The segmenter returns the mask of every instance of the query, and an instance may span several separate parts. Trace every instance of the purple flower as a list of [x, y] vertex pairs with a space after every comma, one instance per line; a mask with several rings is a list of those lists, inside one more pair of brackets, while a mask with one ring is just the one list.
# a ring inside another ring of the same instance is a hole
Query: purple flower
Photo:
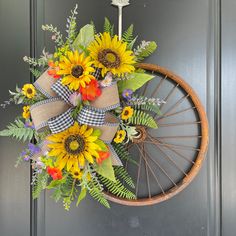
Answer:
[[29, 161], [30, 160], [30, 156], [29, 155], [25, 155], [23, 159], [25, 160], [23, 161]]
[[122, 94], [123, 98], [127, 99], [125, 100], [130, 100], [132, 97], [133, 91], [130, 89], [125, 89]]
[[24, 126], [26, 127], [24, 128], [28, 128], [35, 129], [35, 128], [32, 122], [28, 121], [29, 122], [26, 122]]
[[70, 103], [74, 106], [76, 106], [80, 103], [81, 99], [81, 94], [80, 94], [76, 92], [74, 92], [74, 93], [70, 95], [69, 99]]
[[28, 146], [28, 148], [32, 155], [39, 153], [41, 150], [39, 147], [31, 143], [29, 143]]

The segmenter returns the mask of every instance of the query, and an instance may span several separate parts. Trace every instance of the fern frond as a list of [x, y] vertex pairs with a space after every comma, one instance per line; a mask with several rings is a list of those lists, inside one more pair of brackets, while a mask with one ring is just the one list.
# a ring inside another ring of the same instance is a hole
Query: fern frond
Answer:
[[112, 25], [107, 17], [105, 17], [104, 26], [104, 32], [110, 33], [111, 36], [115, 35], [114, 34], [114, 25]]
[[132, 163], [136, 165], [138, 164], [134, 159], [133, 161], [132, 157], [125, 146], [126, 145], [124, 145], [121, 143], [112, 143], [112, 145], [115, 151], [119, 157], [121, 159], [125, 161], [131, 162]]
[[132, 23], [128, 28], [123, 34], [122, 36], [122, 40], [128, 44], [129, 44], [134, 40], [133, 31], [134, 27]]
[[134, 51], [134, 53], [136, 57], [136, 61], [139, 62], [141, 61], [145, 58], [149, 56], [156, 50], [157, 46], [156, 42], [152, 41], [145, 42], [147, 41], [142, 41], [141, 45], [138, 46]]
[[95, 24], [92, 20], [90, 23], [93, 27], [94, 33], [94, 35], [97, 35], [97, 32]]
[[92, 197], [107, 208], [111, 208], [110, 207], [109, 203], [105, 197], [103, 192], [103, 188], [99, 182], [98, 181], [98, 180], [93, 178], [88, 184], [89, 188], [89, 192]]
[[74, 180], [72, 176], [70, 175], [69, 174], [66, 178], [66, 181], [62, 184], [60, 188], [63, 196], [69, 196], [71, 192], [72, 187], [73, 189]]
[[29, 69], [32, 74], [35, 78], [39, 78], [37, 77], [41, 76], [42, 72], [39, 70], [32, 68]]
[[148, 126], [146, 127], [154, 128], [158, 128], [157, 124], [151, 115], [143, 111], [139, 110], [134, 110], [133, 116], [127, 120], [128, 124], [139, 125]]
[[110, 180], [104, 177], [99, 175], [99, 179], [107, 189], [108, 191], [117, 196], [120, 197], [128, 199], [134, 199], [136, 198], [135, 194], [128, 189], [124, 187], [124, 185], [118, 180], [116, 180], [116, 182]]
[[46, 188], [47, 184], [48, 176], [47, 172], [43, 171], [42, 173], [38, 173], [36, 176], [36, 180], [35, 178], [33, 185], [33, 189], [32, 193], [33, 199], [35, 199], [39, 197], [42, 191]]
[[118, 177], [126, 183], [132, 188], [135, 188], [135, 186], [132, 179], [128, 173], [123, 166], [114, 166], [113, 169], [114, 167], [115, 176]]
[[24, 142], [27, 140], [29, 141], [33, 138], [34, 134], [34, 130], [30, 128], [25, 127], [24, 123], [19, 119], [17, 119], [13, 122], [15, 123], [10, 123], [7, 127], [7, 129], [0, 131], [0, 136], [9, 136], [14, 138], [20, 141], [20, 140]]
[[156, 113], [157, 115], [161, 115], [161, 112], [159, 106], [151, 104], [146, 103], [146, 104], [137, 105], [133, 105], [133, 108], [136, 110], [142, 110]]

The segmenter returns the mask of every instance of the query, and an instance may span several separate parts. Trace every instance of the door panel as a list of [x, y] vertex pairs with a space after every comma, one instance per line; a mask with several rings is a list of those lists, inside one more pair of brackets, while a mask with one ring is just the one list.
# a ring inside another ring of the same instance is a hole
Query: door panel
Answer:
[[[158, 235], [162, 236], [173, 235], [177, 236], [190, 235], [207, 235], [208, 231], [208, 219], [207, 196], [208, 192], [207, 169], [207, 161], [198, 176], [188, 188], [172, 199], [168, 201], [157, 205], [146, 207], [128, 207], [111, 203], [111, 210], [105, 209], [93, 200], [89, 198], [82, 202], [79, 208], [72, 207], [69, 213], [65, 212], [62, 206], [54, 203], [50, 197], [50, 192], [46, 193], [45, 198], [41, 198], [39, 205], [45, 207], [45, 235], [50, 236], [62, 236], [67, 234], [73, 236], [78, 235], [89, 236], [94, 234], [106, 236], [110, 235], [119, 236], [124, 234], [131, 236], [153, 236]], [[208, 25], [209, 20], [208, 7], [208, 1], [203, 0], [197, 1], [192, 0], [178, 1], [168, 0], [162, 1], [141, 0], [137, 1], [131, 1], [131, 5], [124, 9], [125, 28], [133, 22], [135, 26], [135, 31], [139, 36], [140, 40], [145, 38], [147, 40], [157, 40], [159, 47], [158, 52], [146, 61], [155, 63], [168, 68], [174, 71], [181, 76], [196, 90], [200, 97], [202, 102], [206, 105], [207, 79], [207, 59]], [[109, 18], [116, 23], [117, 9], [109, 5], [109, 1], [81, 0], [79, 3], [79, 25], [81, 26], [93, 19], [99, 31], [101, 31], [105, 15]], [[70, 9], [78, 2], [71, 0], [66, 2], [55, 0], [45, 1], [44, 6], [45, 23], [51, 23], [58, 26], [64, 33], [65, 27], [65, 21]], [[45, 35], [47, 49], [53, 49], [53, 45], [49, 43], [50, 37]], [[41, 33], [37, 36], [42, 38]]]
[[[0, 149], [1, 151], [0, 160], [0, 236], [26, 236], [30, 234], [30, 168], [28, 164], [23, 165], [17, 168], [14, 167], [17, 155], [23, 146], [16, 142], [9, 139], [0, 137]], [[0, 67], [1, 71], [0, 86], [0, 103], [8, 99], [8, 89], [14, 90], [16, 82], [20, 86], [29, 81], [29, 73], [27, 67], [21, 58], [25, 55], [29, 55], [29, 0], [19, 0], [0, 0], [0, 56]], [[12, 122], [14, 117], [20, 112], [21, 108], [16, 109], [14, 106], [9, 106], [6, 110], [0, 109], [1, 122], [0, 127], [1, 131], [9, 122]]]
[[235, 127], [236, 107], [235, 93], [236, 89], [236, 75], [235, 73], [236, 59], [235, 55], [236, 51], [236, 29], [235, 25], [236, 19], [235, 11], [236, 7], [236, 2], [233, 0], [222, 1], [222, 104], [222, 168], [222, 235], [227, 236], [234, 236], [236, 231], [235, 219], [236, 217], [236, 189], [235, 185], [236, 181], [236, 176], [235, 165], [236, 161], [235, 157], [236, 149], [235, 142], [236, 144], [236, 131]]

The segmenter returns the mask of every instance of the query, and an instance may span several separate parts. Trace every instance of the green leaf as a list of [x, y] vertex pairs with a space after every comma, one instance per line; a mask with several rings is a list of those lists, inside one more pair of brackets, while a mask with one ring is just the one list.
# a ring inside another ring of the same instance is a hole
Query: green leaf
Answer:
[[81, 191], [78, 197], [78, 199], [76, 205], [77, 207], [79, 205], [82, 200], [86, 197], [87, 192], [86, 188], [81, 188]]
[[47, 189], [51, 189], [56, 187], [66, 182], [66, 178], [63, 178], [59, 180], [52, 180], [48, 186], [47, 185]]
[[129, 78], [126, 80], [122, 80], [118, 81], [118, 88], [120, 93], [121, 93], [126, 89], [130, 89], [134, 92], [138, 89], [142, 87], [147, 82], [155, 77], [156, 76], [145, 73], [137, 73], [135, 72], [130, 74], [130, 78]]
[[94, 129], [94, 132], [93, 130], [92, 136], [98, 136], [98, 138], [101, 134], [101, 130], [99, 129]]
[[94, 29], [93, 25], [89, 24], [86, 25], [80, 29], [80, 31], [73, 43], [72, 46], [75, 49], [73, 50], [78, 50], [80, 52], [84, 51], [81, 49], [83, 48], [87, 48], [90, 43], [94, 40]]
[[113, 167], [112, 164], [111, 158], [108, 158], [104, 160], [101, 164], [97, 165], [96, 172], [102, 176], [110, 180], [115, 182], [116, 180]]
[[107, 145], [101, 140], [99, 139], [94, 142], [98, 145], [99, 145], [102, 150], [103, 151], [107, 151], [108, 150]]

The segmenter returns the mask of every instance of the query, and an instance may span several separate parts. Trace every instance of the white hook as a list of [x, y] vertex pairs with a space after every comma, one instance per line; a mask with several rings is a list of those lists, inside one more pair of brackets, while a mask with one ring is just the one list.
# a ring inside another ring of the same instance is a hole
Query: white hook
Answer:
[[130, 4], [129, 1], [130, 0], [112, 0], [112, 3], [111, 4], [118, 7], [118, 36], [120, 41], [122, 37], [122, 11], [123, 7], [124, 7]]

